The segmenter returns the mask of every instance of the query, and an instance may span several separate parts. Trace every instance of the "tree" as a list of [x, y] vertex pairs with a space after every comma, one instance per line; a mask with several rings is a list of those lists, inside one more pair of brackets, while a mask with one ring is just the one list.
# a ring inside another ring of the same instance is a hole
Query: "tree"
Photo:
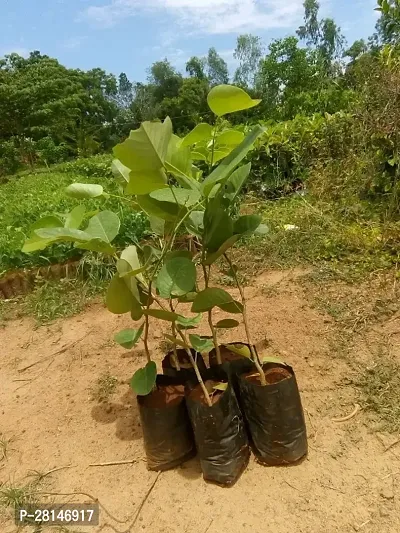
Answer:
[[118, 90], [116, 99], [117, 103], [120, 108], [125, 109], [129, 108], [132, 103], [134, 94], [133, 85], [129, 80], [125, 73], [121, 73], [118, 80]]
[[207, 60], [207, 75], [211, 86], [222, 84], [227, 84], [229, 81], [229, 74], [227, 64], [223, 58], [219, 56], [215, 48], [213, 47], [209, 49]]
[[206, 63], [206, 58], [200, 58], [193, 55], [186, 64], [186, 72], [190, 75], [188, 76], [194, 77], [200, 79], [206, 79], [205, 69]]
[[375, 42], [378, 44], [398, 44], [400, 40], [400, 3], [396, 0], [378, 0], [378, 7], [377, 9], [381, 14], [376, 26]]
[[179, 89], [183, 81], [182, 74], [181, 76], [166, 58], [162, 61], [155, 62], [150, 69], [150, 74], [148, 79], [153, 88], [154, 96], [157, 102], [161, 102], [166, 97], [172, 98], [178, 95]]
[[368, 51], [368, 46], [364, 39], [360, 39], [362, 40], [356, 40], [344, 53], [345, 57], [349, 57], [353, 63], [362, 55]]
[[235, 73], [234, 80], [236, 84], [246, 87], [253, 87], [255, 82], [259, 66], [263, 51], [262, 41], [259, 37], [248, 34], [238, 36], [234, 56], [239, 62], [239, 66]]

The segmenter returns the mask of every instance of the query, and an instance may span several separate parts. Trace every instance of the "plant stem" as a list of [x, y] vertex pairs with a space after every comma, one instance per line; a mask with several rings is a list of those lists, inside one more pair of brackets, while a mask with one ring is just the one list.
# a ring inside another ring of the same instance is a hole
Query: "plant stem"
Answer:
[[[178, 356], [177, 351], [176, 344], [173, 344], [173, 360], [175, 364], [176, 370], [179, 371], [181, 370]], [[173, 337], [176, 338], [176, 326], [175, 322], [172, 322], [171, 326], [172, 334]], [[169, 303], [171, 311], [174, 312], [175, 310], [173, 304], [171, 300], [169, 300]]]
[[144, 344], [145, 351], [148, 362], [152, 361], [151, 360], [150, 352], [149, 349], [148, 345], [149, 327], [149, 317], [147, 314], [145, 317], [145, 327], [143, 340]]
[[[211, 398], [206, 387], [204, 383], [200, 372], [196, 362], [192, 355], [191, 350], [188, 346], [186, 350], [188, 356], [191, 364], [193, 367], [195, 371], [197, 379], [201, 387], [206, 400], [209, 407], [211, 407], [212, 403]], [[187, 341], [184, 335], [181, 331], [178, 331], [178, 332], [186, 346], [187, 345]]]
[[[211, 332], [212, 332], [213, 340], [214, 345], [216, 354], [217, 364], [220, 365], [222, 364], [222, 359], [220, 349], [218, 342], [217, 334], [216, 329], [213, 324], [212, 317], [212, 310], [211, 310], [209, 311], [208, 312], [208, 321]], [[208, 288], [209, 282], [210, 271], [211, 267], [209, 267], [208, 273], [206, 267], [203, 263], [202, 265], [205, 282], [205, 288]]]
[[243, 308], [242, 317], [243, 315], [243, 321], [248, 342], [253, 361], [260, 376], [260, 379], [262, 386], [266, 386], [267, 384], [264, 372], [257, 352], [252, 341], [251, 336], [247, 315], [247, 304], [243, 287], [241, 285], [237, 276], [236, 271], [229, 257], [225, 253], [223, 258], [225, 258], [229, 266], [240, 294], [242, 302]]

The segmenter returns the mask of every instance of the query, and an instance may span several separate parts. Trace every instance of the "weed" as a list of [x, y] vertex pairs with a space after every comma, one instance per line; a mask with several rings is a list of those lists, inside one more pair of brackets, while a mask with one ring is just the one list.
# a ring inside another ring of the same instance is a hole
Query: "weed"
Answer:
[[4, 434], [0, 434], [0, 461], [5, 460], [8, 458], [8, 454], [11, 450], [10, 445], [16, 440], [12, 437], [10, 438], [6, 438]]
[[108, 371], [98, 378], [94, 386], [90, 389], [91, 395], [91, 399], [100, 402], [107, 402], [110, 398], [116, 391], [118, 382], [118, 379], [110, 374]]
[[396, 432], [400, 432], [400, 365], [392, 359], [384, 355], [383, 350], [374, 364], [363, 372], [358, 383], [365, 397], [365, 407], [376, 415], [379, 421], [380, 429], [385, 431]]

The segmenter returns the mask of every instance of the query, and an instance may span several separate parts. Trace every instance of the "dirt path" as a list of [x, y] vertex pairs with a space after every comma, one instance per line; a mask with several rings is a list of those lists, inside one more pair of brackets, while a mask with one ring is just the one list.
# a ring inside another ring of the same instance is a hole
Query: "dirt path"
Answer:
[[[142, 361], [141, 346], [130, 353], [112, 343], [113, 334], [129, 323], [128, 317], [113, 316], [97, 303], [79, 316], [36, 329], [28, 318], [11, 322], [0, 333], [0, 432], [9, 438], [13, 437], [6, 458], [0, 461], [0, 484], [23, 486], [31, 469], [45, 472], [58, 467], [72, 465], [45, 478], [44, 489], [56, 492], [87, 492], [95, 496], [120, 523], [101, 512], [101, 527], [81, 530], [109, 533], [123, 531], [158, 533], [220, 533], [224, 531], [262, 533], [324, 533], [361, 531], [367, 533], [398, 533], [400, 529], [400, 446], [385, 450], [397, 438], [372, 431], [370, 416], [363, 410], [350, 420], [338, 424], [331, 419], [349, 415], [359, 400], [359, 392], [350, 384], [354, 372], [343, 358], [335, 355], [332, 318], [313, 310], [302, 286], [294, 282], [299, 271], [264, 273], [248, 291], [252, 330], [257, 343], [264, 344], [269, 352], [280, 355], [295, 368], [302, 395], [308, 427], [310, 450], [308, 459], [298, 466], [289, 468], [267, 468], [259, 465], [252, 459], [246, 472], [234, 487], [226, 490], [203, 482], [197, 458], [180, 468], [161, 474], [143, 507], [134, 528], [129, 529], [136, 512], [157, 474], [146, 470], [141, 431], [135, 399], [126, 382]], [[92, 401], [90, 390], [106, 371], [118, 379], [117, 391], [107, 403]], [[130, 466], [89, 467], [93, 463], [130, 459], [137, 461]], [[0, 531], [6, 533], [16, 531], [5, 511], [0, 521]], [[150, 342], [160, 362], [162, 333], [160, 330]], [[244, 339], [242, 329], [233, 339], [228, 332], [223, 338], [227, 341]], [[24, 371], [19, 371], [41, 358], [42, 362]], [[52, 357], [47, 357], [64, 347], [62, 352]], [[85, 497], [77, 496], [76, 501], [85, 501]]]

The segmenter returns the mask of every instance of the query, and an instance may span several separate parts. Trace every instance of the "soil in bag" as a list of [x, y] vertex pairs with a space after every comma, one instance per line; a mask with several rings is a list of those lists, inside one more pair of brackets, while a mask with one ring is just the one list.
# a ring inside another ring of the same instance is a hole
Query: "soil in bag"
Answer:
[[156, 389], [147, 396], [138, 396], [137, 398], [144, 440], [144, 444], [147, 460], [148, 470], [163, 471], [173, 468], [183, 463], [196, 455], [193, 433], [188, 414], [185, 401], [184, 385], [176, 378], [158, 374], [156, 384]]
[[[237, 375], [249, 372], [253, 369], [253, 364], [250, 358], [247, 357], [238, 353], [242, 349], [246, 349], [250, 351], [249, 345], [242, 343], [231, 343], [219, 346], [222, 362], [222, 367], [231, 377], [234, 384], [236, 384], [236, 379]], [[215, 349], [210, 352], [209, 357], [210, 367], [214, 367], [218, 365]]]
[[[180, 383], [184, 384], [188, 381], [192, 382], [196, 385], [198, 382], [197, 377], [188, 357], [186, 350], [182, 349], [177, 349], [176, 352], [179, 364], [179, 370], [178, 370], [173, 351], [169, 352], [164, 358], [162, 362], [163, 374], [169, 376], [179, 378]], [[203, 358], [201, 354], [192, 350], [191, 350], [193, 357], [197, 363], [201, 376], [205, 375], [207, 369]]]
[[266, 363], [263, 367], [267, 383], [266, 387], [261, 385], [259, 374], [255, 369], [251, 372], [239, 375], [239, 383], [241, 404], [251, 436], [255, 454], [258, 461], [270, 465], [280, 465], [294, 463], [305, 457], [308, 451], [307, 437], [303, 409], [296, 379], [293, 369], [289, 366], [272, 363]]
[[[250, 453], [247, 434], [245, 430], [243, 418], [231, 383], [226, 373], [220, 367], [207, 372], [205, 383], [212, 397], [212, 407], [208, 406], [200, 385], [186, 387], [186, 400], [194, 434], [204, 479], [222, 486], [231, 486], [237, 481], [248, 464]], [[225, 390], [215, 390], [214, 387], [221, 384], [221, 381], [227, 385]]]

